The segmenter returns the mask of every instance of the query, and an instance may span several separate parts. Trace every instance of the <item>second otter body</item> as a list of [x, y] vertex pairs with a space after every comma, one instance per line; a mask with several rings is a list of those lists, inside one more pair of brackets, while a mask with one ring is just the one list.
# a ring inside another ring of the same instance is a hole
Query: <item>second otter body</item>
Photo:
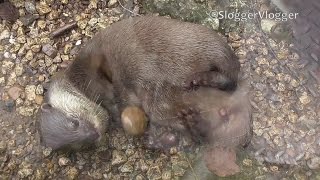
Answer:
[[[144, 109], [151, 122], [171, 126], [180, 130], [187, 129], [182, 119], [169, 121], [167, 117], [174, 117], [190, 107], [182, 102], [181, 92], [203, 86], [227, 90], [235, 89], [240, 68], [240, 64], [230, 47], [213, 31], [203, 26], [160, 17], [138, 17], [117, 22], [99, 33], [88, 42], [80, 52], [71, 66], [66, 70], [61, 78], [68, 81], [77, 91], [74, 96], [82, 95], [90, 101], [98, 102], [117, 118], [125, 107], [134, 105]], [[55, 108], [66, 115], [66, 119], [76, 113], [80, 109], [74, 109], [66, 102], [66, 106], [59, 106], [49, 97], [47, 102], [51, 108]], [[51, 93], [56, 93], [53, 89], [59, 89], [59, 78], [53, 82], [55, 88], [51, 87]], [[40, 118], [43, 126], [48, 125], [48, 114]], [[45, 127], [46, 131], [56, 131], [57, 127]], [[84, 119], [79, 120], [92, 123], [92, 120]], [[44, 139], [45, 145], [50, 138]], [[60, 129], [60, 131], [69, 131], [66, 129]]]
[[[222, 89], [235, 89], [240, 67], [238, 60], [229, 46], [213, 31], [203, 26], [160, 17], [141, 17], [124, 20], [114, 24], [94, 37], [86, 45], [70, 68], [67, 74], [72, 83], [73, 76], [77, 76], [81, 70], [92, 69], [86, 73], [95, 74], [99, 78], [106, 78], [111, 82], [114, 88], [115, 97], [119, 99], [119, 109], [120, 113], [126, 107], [132, 105], [141, 106], [149, 114], [161, 117], [161, 113], [150, 113], [155, 111], [164, 113], [167, 116], [175, 116], [181, 107], [177, 107], [172, 104], [172, 98], [179, 102], [175, 93], [179, 93], [184, 88], [192, 88], [197, 85], [209, 86]], [[162, 106], [166, 104], [172, 106], [171, 108], [164, 107], [172, 112], [164, 112], [158, 104]], [[174, 125], [170, 121], [168, 125]], [[76, 83], [75, 87], [80, 87]], [[155, 118], [150, 117], [151, 121]], [[202, 81], [207, 78], [206, 82]]]

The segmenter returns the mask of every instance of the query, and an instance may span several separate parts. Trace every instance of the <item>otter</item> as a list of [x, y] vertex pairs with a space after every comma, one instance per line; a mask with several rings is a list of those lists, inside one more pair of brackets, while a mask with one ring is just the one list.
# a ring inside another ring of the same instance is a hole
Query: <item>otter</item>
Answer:
[[[213, 147], [219, 146], [222, 147], [237, 148], [239, 145], [243, 147], [247, 146], [253, 134], [251, 112], [251, 107], [248, 95], [249, 89], [246, 81], [240, 81], [240, 83], [235, 91], [231, 92], [222, 91], [217, 89], [205, 87], [200, 87], [198, 90], [190, 92], [181, 92], [182, 100], [180, 102], [198, 110], [198, 114], [185, 115], [184, 123], [188, 129], [183, 135], [188, 136], [195, 141]], [[168, 131], [161, 134], [153, 135], [153, 133], [147, 134], [155, 137], [148, 137], [151, 139], [148, 143], [148, 147], [167, 150], [174, 146], [177, 146], [177, 132]], [[171, 117], [167, 116], [163, 116], [160, 118], [167, 118], [167, 120], [175, 121], [175, 119], [179, 119], [181, 117], [181, 113], [180, 116]], [[184, 110], [183, 114], [188, 114], [191, 110]], [[131, 127], [133, 122], [139, 122], [136, 120], [130, 123]], [[157, 119], [153, 119], [153, 121], [160, 121]], [[194, 118], [191, 116], [197, 116]]]
[[[101, 137], [105, 132], [108, 126], [110, 117], [117, 122], [119, 122], [121, 112], [128, 106], [137, 106], [144, 110], [151, 123], [155, 123], [183, 131], [190, 129], [188, 125], [198, 121], [198, 109], [191, 106], [183, 101], [182, 92], [191, 92], [201, 87], [208, 87], [228, 91], [236, 90], [240, 63], [232, 50], [228, 45], [216, 32], [201, 25], [160, 17], [145, 16], [126, 19], [113, 24], [100, 32], [87, 42], [68, 69], [51, 82], [51, 87], [47, 95], [48, 99], [42, 107], [41, 126], [42, 139], [45, 145], [52, 147], [56, 149], [66, 145], [85, 142], [99, 142]], [[199, 132], [191, 131], [197, 137]], [[172, 119], [166, 117], [179, 117]], [[96, 114], [91, 112], [101, 112]]]

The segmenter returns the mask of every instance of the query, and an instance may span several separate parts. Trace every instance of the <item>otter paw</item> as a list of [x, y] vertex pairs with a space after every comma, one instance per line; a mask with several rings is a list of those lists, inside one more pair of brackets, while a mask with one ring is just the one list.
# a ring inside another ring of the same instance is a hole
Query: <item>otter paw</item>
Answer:
[[177, 135], [174, 135], [176, 134], [169, 132], [165, 132], [167, 133], [162, 134], [159, 139], [158, 142], [158, 144], [165, 148], [170, 148], [178, 145], [178, 139]]
[[168, 150], [173, 147], [178, 145], [178, 136], [173, 133], [169, 132], [165, 132], [158, 137], [153, 137], [149, 136], [147, 139], [146, 145], [148, 149], [164, 150], [164, 151]]
[[202, 141], [206, 138], [208, 127], [209, 126], [206, 126], [204, 119], [201, 117], [200, 112], [199, 110], [192, 108], [187, 108], [189, 109], [185, 109], [181, 110], [178, 114], [178, 117], [183, 120], [186, 127], [189, 131], [191, 135], [191, 138], [196, 142]]
[[151, 150], [155, 150], [158, 149], [156, 145], [157, 144], [156, 142], [156, 138], [152, 136], [148, 135], [147, 137], [146, 135], [144, 139], [143, 137], [143, 143], [146, 148]]

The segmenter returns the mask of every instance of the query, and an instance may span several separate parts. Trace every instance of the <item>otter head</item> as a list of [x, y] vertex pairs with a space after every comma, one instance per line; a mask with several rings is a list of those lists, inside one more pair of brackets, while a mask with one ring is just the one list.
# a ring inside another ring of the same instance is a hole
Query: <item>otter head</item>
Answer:
[[192, 104], [200, 111], [202, 120], [197, 124], [198, 132], [201, 132], [201, 136], [203, 136], [204, 140], [211, 145], [236, 146], [241, 145], [245, 145], [250, 141], [252, 133], [251, 108], [248, 97], [248, 94], [246, 88], [240, 85], [234, 92], [230, 92], [222, 91], [217, 89], [209, 88], [202, 88], [202, 87], [195, 91], [186, 95], [185, 98], [186, 102]]
[[249, 102], [248, 89], [243, 86], [239, 86], [237, 90], [231, 94], [224, 92], [219, 92], [220, 95], [215, 97], [215, 100], [218, 104], [212, 110], [209, 114], [210, 120], [209, 124], [211, 129], [208, 134], [209, 141], [213, 144], [228, 146], [236, 146], [240, 145], [245, 146], [250, 142], [252, 134], [252, 119], [251, 106]]
[[63, 78], [58, 80], [54, 80], [51, 84], [46, 95], [47, 102], [41, 106], [40, 123], [40, 131], [42, 144], [55, 150], [57, 149], [66, 148], [78, 149], [86, 147], [90, 145], [98, 145], [105, 137], [105, 133], [108, 121], [108, 113], [102, 107], [88, 99], [73, 87]]
[[236, 100], [232, 98], [228, 101], [228, 103], [223, 106], [218, 107], [212, 112], [216, 118], [215, 120], [210, 123], [211, 130], [208, 134], [209, 139], [212, 144], [227, 146], [236, 146], [240, 145], [245, 146], [250, 142], [252, 134], [252, 127], [251, 110], [247, 101], [244, 100], [243, 97], [238, 97], [240, 98]]

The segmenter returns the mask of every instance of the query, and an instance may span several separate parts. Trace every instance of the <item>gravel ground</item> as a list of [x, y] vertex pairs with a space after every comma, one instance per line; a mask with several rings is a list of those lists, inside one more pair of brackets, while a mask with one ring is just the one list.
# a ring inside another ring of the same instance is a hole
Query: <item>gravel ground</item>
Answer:
[[[262, 20], [260, 29], [258, 24], [255, 29], [249, 29], [255, 32], [251, 35], [246, 36], [244, 44], [240, 48], [241, 56], [248, 60], [250, 64], [251, 73], [252, 95], [252, 105], [254, 109], [254, 119], [253, 123], [255, 135], [253, 139], [253, 145], [257, 151], [255, 154], [258, 160], [270, 163], [285, 164], [292, 165], [305, 164], [311, 169], [319, 169], [320, 163], [320, 123], [319, 119], [320, 115], [320, 100], [319, 96], [320, 84], [314, 83], [311, 85], [306, 83], [311, 77], [305, 63], [306, 59], [300, 58], [299, 53], [292, 50], [293, 45], [288, 43], [289, 39], [285, 38], [281, 40], [275, 37], [273, 33], [267, 30], [268, 23], [275, 23], [267, 20]], [[261, 5], [255, 9], [262, 11], [267, 10], [271, 11], [268, 7]], [[279, 26], [286, 26], [285, 22], [278, 22]]]
[[[50, 0], [34, 2], [30, 1], [16, 0], [12, 1], [19, 10], [20, 18], [13, 24], [2, 22], [0, 26], [0, 125], [2, 138], [0, 140], [0, 179], [60, 179], [64, 178], [71, 179], [179, 179], [190, 166], [193, 156], [184, 152], [172, 151], [168, 154], [151, 151], [144, 149], [140, 140], [127, 137], [121, 129], [117, 129], [109, 135], [110, 145], [107, 149], [101, 148], [97, 150], [73, 153], [69, 152], [61, 152], [55, 153], [39, 145], [39, 136], [36, 129], [36, 113], [43, 100], [43, 93], [51, 75], [70, 64], [80, 46], [84, 43], [99, 30], [117, 21], [122, 17], [121, 8], [115, 1], [111, 0], [107, 3], [96, 0], [87, 1], [63, 0], [57, 2]], [[241, 166], [250, 176], [238, 176], [242, 179], [278, 179], [289, 176], [293, 179], [320, 179], [320, 131], [319, 118], [320, 114], [319, 99], [316, 95], [320, 88], [311, 90], [303, 84], [308, 76], [304, 76], [300, 59], [298, 54], [291, 51], [291, 45], [286, 40], [276, 41], [268, 33], [264, 33], [259, 26], [252, 26], [248, 25], [243, 37], [235, 33], [229, 33], [229, 41], [240, 58], [245, 76], [250, 77], [252, 88], [251, 102], [254, 109], [253, 117], [254, 137], [248, 151], [251, 156], [246, 156], [240, 161]], [[66, 34], [54, 38], [50, 38], [50, 33], [74, 21], [78, 25]]]

